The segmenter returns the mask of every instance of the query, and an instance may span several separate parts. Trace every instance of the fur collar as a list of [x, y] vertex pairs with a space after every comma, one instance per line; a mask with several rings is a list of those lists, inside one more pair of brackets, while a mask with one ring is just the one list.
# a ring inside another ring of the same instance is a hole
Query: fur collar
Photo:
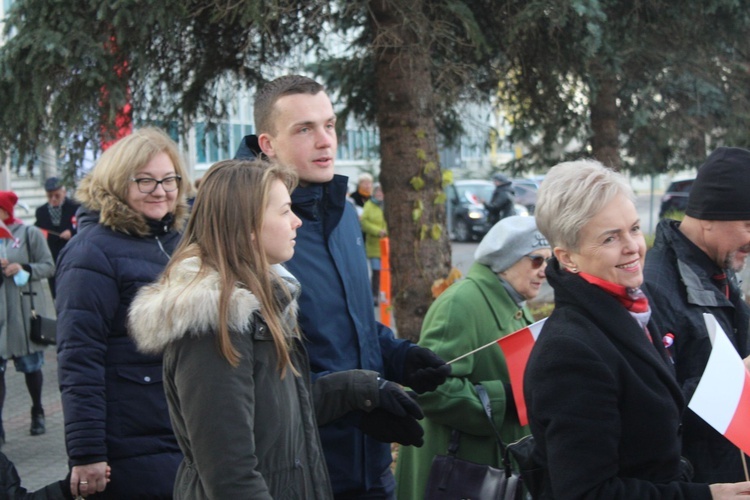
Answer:
[[[103, 225], [120, 232], [139, 237], [146, 237], [152, 233], [145, 217], [133, 209], [118, 197], [103, 189], [86, 189], [86, 185], [76, 194], [79, 201], [89, 210], [99, 213], [99, 222]], [[187, 205], [183, 195], [178, 198], [174, 213], [174, 219], [173, 228], [178, 231], [182, 231], [188, 215]]]
[[[199, 257], [192, 257], [182, 261], [172, 270], [169, 280], [162, 278], [155, 282], [140, 289], [129, 309], [129, 333], [141, 351], [147, 353], [161, 353], [169, 343], [189, 334], [193, 335], [210, 334], [218, 328], [218, 309], [220, 286], [218, 273], [212, 271], [204, 275], [198, 276], [201, 262]], [[237, 331], [247, 330], [253, 320], [253, 313], [260, 308], [259, 300], [249, 291], [239, 287], [234, 290], [229, 307], [228, 321], [230, 330]]]

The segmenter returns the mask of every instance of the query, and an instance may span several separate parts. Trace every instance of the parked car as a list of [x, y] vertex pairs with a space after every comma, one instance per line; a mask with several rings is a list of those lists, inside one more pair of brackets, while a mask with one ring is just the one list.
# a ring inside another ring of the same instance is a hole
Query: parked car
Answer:
[[687, 207], [688, 196], [693, 185], [695, 179], [686, 179], [675, 181], [670, 184], [661, 199], [661, 204], [659, 212], [659, 219], [663, 218], [671, 212], [684, 212]]
[[[492, 226], [488, 221], [488, 212], [482, 202], [491, 199], [495, 186], [493, 182], [484, 180], [457, 180], [446, 187], [446, 209], [448, 230], [452, 239], [464, 242], [482, 238]], [[529, 215], [528, 209], [517, 203], [515, 207], [517, 215]]]
[[530, 184], [521, 180], [514, 179], [511, 183], [512, 188], [514, 192], [516, 203], [524, 206], [528, 210], [529, 214], [533, 214], [535, 208], [537, 196], [537, 189], [536, 184], [532, 180]]

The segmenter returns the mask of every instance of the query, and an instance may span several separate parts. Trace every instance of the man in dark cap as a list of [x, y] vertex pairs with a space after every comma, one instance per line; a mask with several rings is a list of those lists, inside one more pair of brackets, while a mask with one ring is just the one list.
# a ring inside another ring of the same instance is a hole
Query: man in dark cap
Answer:
[[[714, 151], [700, 168], [689, 197], [683, 222], [665, 219], [658, 224], [654, 246], [647, 254], [644, 272], [646, 293], [663, 329], [662, 335], [675, 363], [677, 377], [687, 402], [692, 397], [711, 353], [711, 344], [702, 313], [712, 313], [750, 369], [750, 307], [744, 302], [736, 275], [744, 266], [750, 247], [750, 151], [738, 148], [721, 147]], [[694, 482], [729, 483], [744, 480], [742, 452], [722, 435], [707, 424], [691, 410], [686, 409], [683, 421], [683, 454], [695, 467]]]
[[491, 177], [496, 187], [489, 202], [483, 202], [488, 212], [488, 223], [493, 225], [500, 220], [509, 216], [514, 215], [514, 193], [511, 186], [511, 181], [504, 175], [500, 173], [496, 173]]
[[[66, 189], [57, 177], [50, 177], [45, 182], [45, 189], [48, 201], [47, 203], [37, 208], [35, 225], [43, 230], [47, 238], [48, 245], [55, 261], [60, 251], [76, 232], [76, 224], [75, 215], [79, 204], [66, 197]], [[48, 279], [53, 298], [56, 298], [55, 279], [52, 277]]]

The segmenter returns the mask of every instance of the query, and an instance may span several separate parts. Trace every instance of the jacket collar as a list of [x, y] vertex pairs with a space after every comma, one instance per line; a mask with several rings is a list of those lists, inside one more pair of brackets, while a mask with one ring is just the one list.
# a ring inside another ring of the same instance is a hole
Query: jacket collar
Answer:
[[[129, 313], [129, 332], [142, 352], [151, 353], [161, 353], [169, 343], [189, 334], [207, 334], [218, 329], [220, 281], [218, 273], [211, 270], [204, 273], [200, 273], [201, 261], [197, 256], [183, 260], [175, 266], [167, 279], [163, 278], [152, 284], [141, 288], [133, 301]], [[253, 313], [260, 310], [259, 301], [248, 289], [236, 287], [229, 303], [228, 324], [231, 331], [246, 331], [253, 322]]]
[[490, 268], [485, 265], [476, 262], [471, 265], [466, 278], [476, 282], [479, 290], [482, 294], [491, 310], [497, 324], [500, 329], [507, 329], [510, 318], [509, 311], [513, 311], [512, 315], [516, 319], [524, 318], [527, 324], [533, 323], [533, 318], [527, 307], [519, 307], [510, 295], [496, 275]]
[[340, 175], [335, 175], [331, 181], [324, 183], [309, 184], [303, 187], [297, 187], [291, 195], [292, 203], [292, 208], [296, 215], [304, 220], [313, 221], [322, 221], [326, 238], [337, 225], [342, 216], [346, 203], [346, 199], [348, 178]]
[[660, 338], [654, 338], [654, 334], [660, 331], [652, 319], [649, 323], [648, 328], [652, 341], [648, 342], [640, 325], [616, 299], [598, 287], [587, 282], [578, 275], [562, 269], [554, 256], [548, 264], [546, 273], [550, 284], [555, 292], [555, 301], [557, 306], [568, 306], [578, 310], [596, 324], [600, 331], [617, 344], [643, 359], [654, 368], [670, 389], [676, 401], [683, 401], [680, 389], [675, 380], [674, 369], [670, 362]]
[[730, 306], [731, 303], [712, 281], [710, 276], [722, 272], [727, 272], [730, 282], [734, 280], [734, 272], [720, 269], [706, 254], [679, 231], [679, 221], [675, 221], [666, 219], [659, 224], [661, 230], [657, 232], [659, 240], [657, 244], [665, 245], [673, 250], [676, 256], [678, 272], [685, 287], [688, 303], [706, 307]]

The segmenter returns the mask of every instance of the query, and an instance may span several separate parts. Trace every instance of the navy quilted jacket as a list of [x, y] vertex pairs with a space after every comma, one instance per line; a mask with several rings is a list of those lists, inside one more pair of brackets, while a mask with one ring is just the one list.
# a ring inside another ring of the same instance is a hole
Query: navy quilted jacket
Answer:
[[171, 498], [174, 478], [182, 456], [171, 426], [162, 383], [162, 357], [139, 353], [127, 330], [127, 315], [130, 304], [139, 288], [155, 280], [167, 263], [181, 236], [168, 224], [150, 224], [151, 234], [143, 237], [132, 235], [92, 221], [90, 214], [80, 218], [80, 231], [61, 252], [57, 272], [58, 355], [59, 379], [64, 414], [66, 447], [71, 466], [107, 461], [112, 467], [111, 482], [105, 490], [111, 498]]

